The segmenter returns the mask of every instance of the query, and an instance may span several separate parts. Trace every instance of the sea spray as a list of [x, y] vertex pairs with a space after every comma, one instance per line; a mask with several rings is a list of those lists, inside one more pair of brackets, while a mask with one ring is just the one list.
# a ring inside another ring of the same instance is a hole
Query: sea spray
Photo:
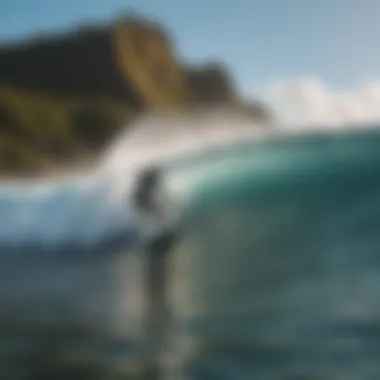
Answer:
[[128, 197], [131, 193], [136, 177], [141, 170], [150, 166], [173, 161], [184, 156], [208, 150], [209, 148], [226, 145], [239, 141], [264, 137], [273, 134], [275, 130], [271, 126], [260, 123], [244, 115], [228, 109], [210, 109], [190, 113], [170, 114], [155, 114], [143, 116], [130, 126], [126, 127], [125, 131], [112, 142], [101, 159], [95, 171], [96, 175], [108, 186], [110, 199], [117, 202]]

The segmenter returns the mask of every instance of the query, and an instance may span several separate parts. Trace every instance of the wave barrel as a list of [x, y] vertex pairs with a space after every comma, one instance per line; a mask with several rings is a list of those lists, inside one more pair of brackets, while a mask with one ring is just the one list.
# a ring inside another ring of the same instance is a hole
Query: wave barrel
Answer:
[[175, 219], [178, 227], [176, 242], [168, 253], [167, 278], [167, 296], [170, 319], [162, 362], [164, 378], [169, 380], [244, 379], [353, 379], [362, 380], [380, 378], [380, 134], [375, 131], [357, 131], [348, 133], [303, 135], [244, 144], [213, 151], [168, 165], [162, 179], [163, 209]]

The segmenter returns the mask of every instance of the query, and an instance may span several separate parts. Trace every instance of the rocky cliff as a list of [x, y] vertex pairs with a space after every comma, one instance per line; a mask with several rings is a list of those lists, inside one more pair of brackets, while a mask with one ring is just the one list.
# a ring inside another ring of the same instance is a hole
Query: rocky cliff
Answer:
[[[106, 25], [88, 26], [60, 35], [40, 36], [17, 44], [0, 46], [0, 174], [34, 174], [94, 157], [127, 121], [142, 113], [155, 109], [185, 109], [189, 106], [224, 104], [242, 104], [231, 77], [226, 69], [218, 64], [207, 65], [200, 67], [189, 67], [182, 63], [176, 52], [170, 37], [160, 25], [150, 21], [134, 17], [127, 17]], [[260, 105], [251, 115], [262, 119], [267, 117], [264, 107]]]

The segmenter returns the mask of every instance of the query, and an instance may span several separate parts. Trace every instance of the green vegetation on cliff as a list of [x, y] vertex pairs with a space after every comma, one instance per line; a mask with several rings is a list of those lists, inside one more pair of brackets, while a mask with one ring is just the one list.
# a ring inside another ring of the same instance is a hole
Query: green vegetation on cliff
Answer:
[[80, 100], [56, 98], [28, 90], [15, 89], [3, 86], [0, 90], [0, 174], [29, 174], [36, 174], [55, 168], [60, 168], [90, 159], [109, 141], [134, 113], [127, 108], [122, 102], [114, 100], [78, 99]]
[[[233, 83], [226, 70], [217, 65], [195, 68], [184, 67], [175, 53], [169, 38], [159, 25], [143, 20], [130, 18], [102, 26], [85, 28], [63, 35], [36, 38], [19, 44], [0, 46], [0, 175], [25, 174], [37, 174], [92, 159], [110, 140], [119, 130], [127, 125], [129, 120], [144, 112], [155, 109], [180, 109], [195, 105], [222, 104], [237, 104], [242, 105], [236, 93]], [[252, 116], [262, 119], [268, 118], [267, 111], [260, 104], [249, 108]]]

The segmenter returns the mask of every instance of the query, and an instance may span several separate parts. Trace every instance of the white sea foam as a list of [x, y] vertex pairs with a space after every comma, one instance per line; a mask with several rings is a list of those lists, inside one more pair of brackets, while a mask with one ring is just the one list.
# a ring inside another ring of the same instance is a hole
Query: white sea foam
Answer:
[[179, 114], [153, 114], [142, 117], [123, 131], [109, 146], [92, 169], [74, 176], [34, 183], [23, 181], [3, 182], [0, 188], [0, 240], [5, 238], [18, 240], [44, 237], [56, 242], [66, 239], [82, 239], [101, 234], [113, 227], [112, 220], [125, 225], [133, 224], [134, 214], [129, 200], [131, 190], [140, 170], [148, 166], [167, 160], [173, 160], [182, 155], [241, 140], [262, 138], [271, 134], [297, 132], [302, 130], [355, 128], [380, 121], [380, 85], [373, 83], [346, 94], [336, 93], [318, 81], [308, 80], [279, 83], [268, 91], [266, 98], [276, 117], [277, 126], [263, 124], [226, 108], [194, 112], [187, 115]]

